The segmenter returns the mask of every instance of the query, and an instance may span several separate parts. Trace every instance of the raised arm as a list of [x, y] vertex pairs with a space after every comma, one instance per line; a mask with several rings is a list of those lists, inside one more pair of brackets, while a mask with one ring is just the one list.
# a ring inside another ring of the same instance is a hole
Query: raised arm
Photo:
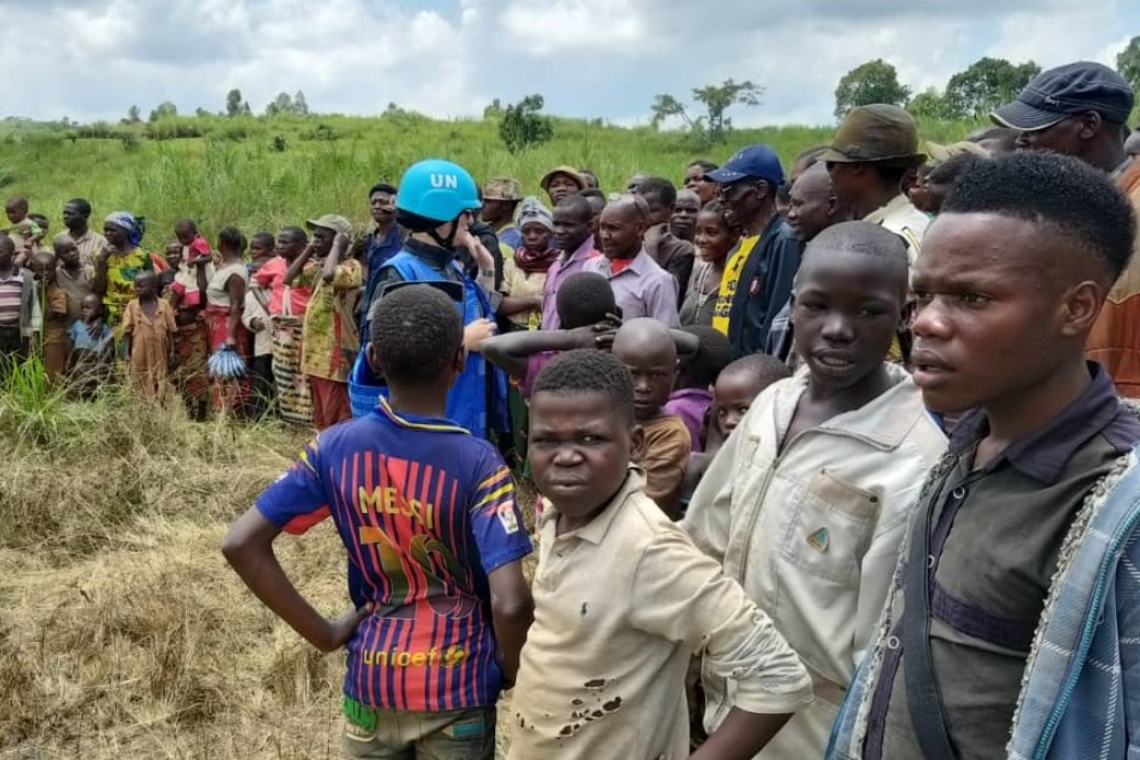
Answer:
[[592, 326], [573, 330], [549, 330], [521, 331], [492, 336], [482, 342], [479, 350], [487, 360], [500, 367], [517, 379], [525, 376], [527, 369], [527, 359], [532, 355], [546, 351], [565, 351], [580, 348], [591, 348], [596, 346], [599, 333]]

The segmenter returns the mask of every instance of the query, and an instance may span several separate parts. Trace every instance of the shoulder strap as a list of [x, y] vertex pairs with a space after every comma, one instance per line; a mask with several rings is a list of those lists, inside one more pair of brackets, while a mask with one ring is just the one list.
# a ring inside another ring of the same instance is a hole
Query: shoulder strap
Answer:
[[956, 760], [957, 756], [950, 740], [942, 705], [942, 696], [934, 673], [930, 645], [930, 593], [932, 569], [927, 559], [930, 555], [930, 519], [938, 499], [934, 497], [925, 507], [915, 525], [917, 532], [913, 541], [904, 580], [903, 641], [905, 683], [908, 708], [916, 737], [925, 760]]

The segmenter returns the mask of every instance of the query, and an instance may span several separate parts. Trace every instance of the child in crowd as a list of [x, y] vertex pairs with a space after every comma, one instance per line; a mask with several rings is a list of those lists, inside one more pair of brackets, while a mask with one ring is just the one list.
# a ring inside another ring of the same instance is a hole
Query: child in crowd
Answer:
[[111, 329], [105, 320], [102, 300], [92, 292], [84, 296], [81, 303], [81, 319], [72, 325], [70, 333], [72, 351], [69, 363], [71, 384], [81, 398], [91, 399], [108, 377], [114, 355], [114, 341]]
[[53, 239], [53, 249], [56, 261], [55, 274], [56, 285], [63, 291], [66, 298], [67, 317], [64, 326], [69, 335], [74, 324], [82, 319], [82, 302], [87, 295], [93, 292], [92, 267], [83, 264], [81, 251], [70, 234], [62, 233]]
[[126, 341], [129, 360], [129, 376], [132, 387], [146, 398], [159, 401], [164, 400], [169, 377], [169, 367], [173, 351], [173, 337], [177, 330], [173, 310], [167, 301], [158, 297], [158, 276], [152, 272], [141, 272], [135, 279], [136, 298], [128, 303], [123, 320], [123, 331]]
[[711, 326], [717, 298], [725, 270], [725, 264], [728, 253], [734, 249], [740, 239], [740, 230], [728, 219], [727, 210], [722, 204], [715, 202], [704, 207], [696, 216], [695, 241], [697, 259], [680, 313], [681, 326], [695, 325]]
[[207, 284], [215, 275], [215, 268], [211, 258], [197, 257], [194, 264], [187, 261], [182, 244], [176, 240], [166, 245], [166, 257], [174, 276], [165, 294], [173, 308], [178, 329], [173, 339], [174, 356], [171, 369], [171, 380], [183, 401], [192, 420], [205, 421], [209, 410], [211, 383], [207, 368], [210, 350], [205, 311], [206, 307], [205, 291], [200, 286], [204, 280]]
[[628, 321], [616, 332], [611, 350], [614, 357], [628, 369], [633, 379], [635, 421], [643, 430], [644, 446], [636, 461], [646, 472], [645, 492], [670, 518], [677, 519], [681, 516], [681, 493], [691, 448], [690, 434], [684, 421], [665, 412], [664, 408], [678, 373], [678, 352], [671, 333], [665, 325], [652, 318], [641, 318]]
[[[56, 384], [65, 376], [70, 353], [67, 294], [57, 283], [57, 256], [44, 252], [34, 254], [30, 262], [30, 269], [38, 280], [38, 295], [42, 294], [40, 306], [43, 332], [41, 344], [44, 370], [49, 383]], [[64, 247], [71, 246], [77, 259], [79, 253], [69, 235], [64, 235], [61, 243]], [[53, 240], [53, 250], [59, 248]]]
[[273, 345], [272, 375], [277, 389], [278, 408], [283, 419], [294, 424], [305, 426], [312, 425], [312, 403], [309, 385], [301, 369], [302, 337], [305, 316], [312, 294], [311, 288], [301, 283], [286, 284], [285, 277], [290, 267], [307, 248], [308, 236], [303, 228], [292, 226], [282, 228], [277, 239], [278, 255], [265, 264], [255, 275], [255, 284], [270, 291], [269, 307]]
[[164, 256], [169, 268], [159, 274], [160, 294], [165, 298], [169, 298], [173, 286], [177, 279], [183, 260], [183, 245], [177, 241], [172, 241], [165, 244]]
[[598, 341], [608, 330], [611, 334], [614, 326], [606, 321], [609, 316], [618, 313], [613, 292], [606, 278], [596, 273], [578, 272], [567, 277], [561, 284], [555, 297], [559, 329], [508, 333], [492, 336], [482, 341], [479, 350], [488, 361], [504, 370], [513, 378], [517, 379], [523, 398], [528, 397], [530, 385], [540, 369], [559, 352], [573, 349], [598, 347]]
[[272, 372], [273, 345], [269, 307], [270, 292], [258, 284], [257, 273], [272, 256], [274, 238], [267, 233], [258, 233], [251, 240], [250, 282], [245, 294], [245, 302], [242, 314], [242, 323], [253, 336], [253, 356], [249, 369], [251, 380], [251, 393], [249, 401], [249, 412], [252, 417], [261, 416], [271, 409], [274, 395], [274, 384]]
[[205, 237], [200, 234], [195, 222], [187, 218], [176, 221], [174, 229], [176, 238], [183, 247], [182, 260], [188, 263], [193, 263], [203, 257], [212, 257], [211, 247]]
[[[212, 276], [198, 275], [199, 288], [204, 288], [206, 305], [205, 314], [207, 333], [211, 354], [224, 349], [236, 354], [247, 369], [250, 362], [250, 337], [242, 321], [249, 274], [244, 254], [247, 247], [247, 240], [236, 227], [226, 226], [218, 232], [216, 267]], [[213, 378], [213, 403], [215, 411], [221, 414], [240, 413], [246, 409], [249, 393], [248, 377]], [[192, 265], [200, 272], [209, 260], [199, 256]]]
[[0, 234], [0, 359], [19, 360], [25, 357], [35, 329], [33, 314], [36, 306], [36, 295], [34, 279], [31, 273], [16, 266], [15, 262], [16, 252], [15, 240], [8, 235]]
[[735, 704], [727, 720], [694, 757], [749, 757], [763, 747], [794, 712], [811, 702], [811, 685], [803, 666], [764, 614], [750, 602], [738, 584], [725, 577], [717, 563], [702, 554], [644, 493], [645, 474], [630, 462], [645, 441], [635, 419], [635, 389], [629, 373], [613, 356], [599, 350], [570, 351], [552, 360], [536, 377], [531, 403], [530, 448], [534, 477], [548, 504], [537, 524], [541, 554], [534, 581], [535, 620], [527, 635], [514, 696], [517, 723], [508, 756], [510, 760], [581, 758], [682, 758], [690, 755], [683, 683], [691, 652], [704, 650], [712, 671], [733, 679]]
[[689, 430], [692, 452], [702, 451], [704, 447], [703, 430], [713, 396], [712, 386], [721, 372], [731, 361], [731, 347], [726, 336], [710, 326], [695, 326], [681, 329], [695, 336], [698, 342], [696, 353], [684, 360], [674, 389], [665, 405], [665, 412], [681, 419]]
[[[918, 499], [924, 477], [947, 444], [926, 410], [920, 393], [904, 370], [883, 360], [905, 313], [908, 284], [908, 256], [903, 238], [879, 225], [858, 221], [831, 226], [808, 243], [793, 291], [797, 349], [806, 367], [791, 378], [775, 383], [760, 395], [721, 448], [693, 496], [683, 526], [699, 547], [726, 566], [809, 666], [816, 698], [812, 706], [795, 717], [760, 756], [765, 760], [822, 756], [839, 704], [873, 632], [888, 591], [904, 530]], [[711, 672], [706, 659], [702, 681], [708, 701], [704, 725], [714, 730], [725, 718], [730, 690], [723, 677]]]
[[788, 366], [776, 358], [766, 354], [750, 354], [728, 364], [717, 376], [713, 385], [712, 402], [704, 429], [703, 450], [693, 452], [690, 456], [683, 493], [683, 504], [686, 509], [696, 488], [721, 447], [746, 413], [755, 399], [768, 387], [778, 381], [791, 376], [792, 372]]
[[26, 197], [18, 196], [8, 199], [6, 206], [6, 215], [11, 226], [6, 231], [15, 245], [16, 265], [21, 268], [25, 267], [35, 249], [37, 242], [44, 235], [43, 230], [29, 214], [29, 203]]
[[[232, 527], [221, 548], [226, 558], [258, 598], [315, 647], [327, 653], [348, 647], [343, 702], [345, 718], [342, 746], [347, 757], [494, 757], [497, 703], [502, 687], [512, 685], [534, 606], [520, 564], [532, 548], [515, 500], [511, 474], [494, 446], [443, 418], [449, 389], [464, 367], [463, 324], [452, 300], [429, 285], [412, 285], [393, 290], [375, 307], [367, 356], [373, 371], [385, 377], [390, 393], [372, 413], [319, 433], [296, 462]], [[350, 561], [349, 589], [354, 611], [327, 621], [297, 592], [276, 559], [272, 544], [281, 532], [302, 533], [331, 514]]]

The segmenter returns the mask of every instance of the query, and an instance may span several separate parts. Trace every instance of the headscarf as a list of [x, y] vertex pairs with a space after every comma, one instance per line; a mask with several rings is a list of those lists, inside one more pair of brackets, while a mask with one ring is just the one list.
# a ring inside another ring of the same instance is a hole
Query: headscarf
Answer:
[[137, 217], [129, 212], [123, 211], [118, 211], [110, 214], [105, 218], [105, 223], [112, 224], [122, 228], [127, 234], [128, 242], [132, 248], [138, 247], [140, 245], [146, 229], [145, 218], [141, 216]]
[[[535, 223], [540, 224], [548, 230], [553, 231], [553, 224], [552, 213], [536, 198], [531, 196], [524, 199], [521, 203], [517, 218], [517, 227], [521, 230], [525, 225]], [[532, 253], [524, 246], [519, 248], [514, 257], [515, 263], [522, 270], [529, 273], [546, 272], [558, 257], [559, 253], [556, 248], [550, 247], [547, 251], [540, 253]]]

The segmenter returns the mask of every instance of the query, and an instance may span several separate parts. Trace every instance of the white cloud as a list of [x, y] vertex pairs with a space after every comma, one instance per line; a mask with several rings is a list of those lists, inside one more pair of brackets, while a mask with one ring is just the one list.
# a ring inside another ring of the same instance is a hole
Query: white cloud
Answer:
[[645, 10], [634, 0], [515, 0], [501, 14], [501, 24], [511, 39], [512, 48], [541, 56], [557, 53], [607, 51], [618, 53], [636, 52], [636, 48], [629, 48], [648, 43], [648, 24], [644, 16]]
[[1119, 2], [1102, 0], [1098, 2], [1075, 2], [1047, 13], [1036, 11], [1023, 11], [1010, 14], [1003, 18], [999, 27], [999, 37], [986, 53], [1003, 57], [1017, 63], [1034, 59], [1046, 69], [1077, 60], [1097, 60], [1114, 65], [1115, 54], [1127, 44], [1127, 38], [1105, 59], [1109, 44], [1119, 36], [1118, 29]]
[[[903, 81], [916, 91], [939, 85], [983, 55], [997, 55], [1018, 62], [1032, 57], [1046, 67], [1083, 57], [1110, 63], [1127, 41], [1120, 29], [1140, 28], [1140, 4], [1119, 0], [969, 0], [933, 4], [902, 0], [725, 0], [715, 3], [667, 0], [159, 0], [1, 0], [0, 70], [8, 73], [0, 100], [0, 115], [117, 119], [136, 103], [145, 112], [163, 100], [173, 100], [182, 111], [222, 109], [227, 90], [237, 86], [258, 112], [279, 92], [304, 91], [312, 109], [377, 114], [390, 102], [438, 116], [476, 115], [495, 96], [510, 102], [529, 92], [542, 92], [550, 112], [605, 118], [616, 123], [643, 123], [655, 93], [687, 94], [691, 88], [729, 78], [750, 79], [767, 87], [763, 107], [733, 114], [737, 123], [830, 123], [835, 84], [851, 67], [880, 56], [895, 64]], [[35, 29], [41, 43], [28, 43], [27, 29]]]

